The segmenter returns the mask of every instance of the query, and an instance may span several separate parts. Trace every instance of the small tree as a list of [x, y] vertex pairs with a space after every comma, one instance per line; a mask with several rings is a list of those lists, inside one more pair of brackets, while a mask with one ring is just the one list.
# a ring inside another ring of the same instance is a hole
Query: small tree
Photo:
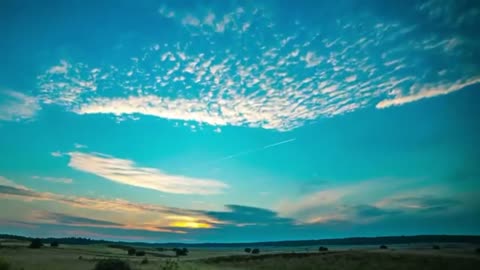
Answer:
[[149, 260], [148, 262], [148, 258], [145, 257], [141, 262], [142, 265], [147, 264], [148, 264]]
[[131, 256], [136, 254], [136, 249], [134, 248], [129, 248], [128, 251], [128, 255], [132, 255]]
[[50, 246], [53, 247], [58, 247], [59, 245], [60, 244], [56, 241], [54, 241], [50, 243]]
[[261, 251], [257, 248], [255, 248], [250, 252], [253, 254], [259, 254], [260, 252]]
[[96, 265], [95, 266], [94, 270], [129, 270], [131, 269], [129, 263], [121, 260], [115, 259], [108, 259], [104, 260], [98, 261]]
[[475, 252], [476, 250], [476, 253], [480, 254], [480, 248], [476, 248]]
[[326, 247], [321, 246], [321, 248], [320, 246], [318, 250], [321, 252], [325, 252], [328, 251], [328, 248]]
[[146, 252], [144, 251], [138, 251], [134, 254], [137, 256], [145, 256], [146, 254]]
[[382, 245], [381, 244], [380, 249], [387, 249], [389, 248], [385, 245]]
[[34, 238], [36, 239], [33, 239], [29, 246], [29, 248], [36, 249], [38, 249], [42, 247], [43, 245], [41, 241], [42, 240], [38, 238]]
[[10, 268], [10, 264], [6, 261], [1, 258], [0, 259], [0, 270], [9, 270]]
[[243, 250], [247, 253], [251, 253], [252, 249], [251, 251], [251, 248], [246, 248]]
[[187, 256], [189, 252], [187, 248], [174, 248], [173, 250], [176, 254], [176, 256]]
[[438, 245], [433, 245], [432, 248], [436, 250], [439, 250], [440, 248], [440, 246]]

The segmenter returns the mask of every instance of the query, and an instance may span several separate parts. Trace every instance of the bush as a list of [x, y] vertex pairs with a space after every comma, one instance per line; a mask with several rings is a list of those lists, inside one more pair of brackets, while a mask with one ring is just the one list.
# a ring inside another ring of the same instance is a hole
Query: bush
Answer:
[[149, 262], [147, 258], [144, 258], [141, 262], [142, 265], [148, 264], [148, 262]]
[[254, 249], [250, 252], [253, 254], [259, 254], [260, 252], [261, 251], [257, 248]]
[[480, 254], [480, 248], [476, 248], [475, 252], [479, 254]]
[[432, 248], [436, 250], [439, 250], [440, 248], [440, 246], [438, 245], [433, 245]]
[[176, 254], [176, 256], [187, 256], [189, 252], [187, 248], [174, 248], [173, 250]]
[[328, 251], [328, 248], [326, 247], [321, 246], [321, 248], [320, 246], [318, 250], [321, 252], [325, 252]]
[[53, 247], [58, 247], [59, 245], [60, 244], [56, 241], [54, 241], [50, 243], [50, 246]]
[[388, 249], [388, 247], [386, 245], [382, 245], [378, 248], [383, 249]]
[[37, 239], [33, 239], [29, 246], [29, 248], [36, 249], [41, 248], [43, 245], [41, 241], [41, 239], [35, 238]]
[[0, 270], [6, 270], [10, 269], [10, 264], [1, 258], [0, 259]]
[[160, 270], [178, 270], [179, 268], [178, 262], [177, 262], [173, 260], [166, 260], [164, 265], [161, 266]]
[[136, 253], [136, 249], [132, 248], [129, 248], [128, 251], [128, 255], [135, 255]]
[[115, 259], [108, 259], [104, 260], [98, 261], [96, 265], [95, 266], [94, 270], [129, 270], [131, 269], [129, 263], [121, 260]]
[[81, 260], [84, 258], [81, 256], [79, 256], [78, 259]]
[[138, 251], [134, 254], [137, 256], [145, 256], [146, 254], [146, 252], [144, 251]]
[[246, 248], [243, 250], [247, 253], [251, 253], [251, 248]]

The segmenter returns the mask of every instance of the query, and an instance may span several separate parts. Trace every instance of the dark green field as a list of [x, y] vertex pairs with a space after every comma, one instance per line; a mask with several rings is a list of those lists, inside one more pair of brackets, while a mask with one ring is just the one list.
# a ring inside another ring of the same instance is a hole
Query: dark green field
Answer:
[[289, 251], [288, 247], [274, 251], [266, 249], [256, 255], [246, 254], [243, 250], [203, 248], [192, 248], [187, 256], [176, 257], [174, 252], [170, 250], [161, 251], [152, 247], [134, 247], [138, 250], [145, 251], [146, 256], [129, 256], [124, 248], [111, 246], [104, 244], [80, 245], [61, 245], [57, 247], [45, 246], [39, 249], [28, 248], [28, 242], [10, 240], [2, 241], [0, 252], [1, 262], [0, 270], [47, 270], [64, 269], [68, 270], [93, 269], [98, 262], [107, 259], [115, 259], [127, 262], [132, 269], [156, 269], [160, 270], [203, 269], [263, 269], [267, 270], [282, 269], [286, 270], [295, 269], [428, 269], [436, 270], [443, 269], [480, 269], [480, 254], [476, 252], [476, 247], [472, 245], [460, 244], [449, 244], [441, 245], [438, 250], [426, 245], [415, 245], [408, 248], [397, 249], [393, 247], [383, 250], [376, 248], [353, 248], [349, 250], [331, 248], [325, 252], [319, 252], [312, 249], [308, 252]]

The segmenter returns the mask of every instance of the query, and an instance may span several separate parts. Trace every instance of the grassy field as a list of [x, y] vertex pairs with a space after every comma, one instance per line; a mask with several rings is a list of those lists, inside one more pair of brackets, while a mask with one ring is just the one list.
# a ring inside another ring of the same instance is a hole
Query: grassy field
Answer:
[[[5, 261], [9, 266], [9, 270], [54, 270], [58, 269], [75, 270], [88, 270], [93, 269], [98, 261], [110, 258], [128, 261], [132, 269], [143, 270], [178, 270], [251, 269], [277, 270], [304, 269], [414, 269], [480, 269], [480, 254], [475, 252], [475, 247], [463, 245], [444, 245], [437, 251], [426, 245], [421, 245], [383, 250], [376, 248], [357, 248], [349, 250], [332, 248], [327, 252], [317, 252], [311, 248], [300, 251], [293, 249], [289, 252], [287, 248], [283, 249], [265, 249], [258, 255], [249, 255], [240, 250], [229, 250], [201, 248], [191, 249], [188, 256], [175, 257], [173, 251], [159, 251], [153, 248], [136, 248], [146, 252], [146, 256], [129, 256], [125, 250], [120, 248], [113, 248], [106, 245], [62, 245], [56, 248], [45, 246], [39, 249], [31, 249], [27, 247], [29, 243], [15, 241], [1, 242], [0, 257], [4, 264], [0, 263], [0, 270], [5, 270]], [[146, 257], [148, 262], [142, 264]]]

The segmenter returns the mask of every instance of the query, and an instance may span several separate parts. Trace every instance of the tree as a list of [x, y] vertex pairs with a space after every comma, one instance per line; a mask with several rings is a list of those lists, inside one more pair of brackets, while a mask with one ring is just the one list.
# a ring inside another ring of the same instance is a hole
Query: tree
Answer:
[[121, 260], [115, 259], [108, 259], [104, 260], [98, 261], [96, 265], [95, 266], [94, 270], [129, 270], [131, 269], [129, 263]]
[[322, 247], [319, 247], [319, 251], [321, 252], [325, 252], [329, 250], [328, 249], [327, 247], [320, 246]]
[[189, 252], [187, 248], [173, 248], [173, 250], [176, 254], [176, 256], [187, 256]]
[[59, 245], [58, 241], [54, 241], [50, 243], [50, 246], [53, 247], [58, 247]]
[[250, 252], [253, 254], [259, 254], [260, 252], [261, 251], [257, 248], [255, 248]]
[[135, 255], [136, 253], [136, 249], [134, 248], [129, 248], [128, 251], [128, 255]]
[[440, 246], [438, 245], [433, 245], [432, 248], [436, 250], [439, 250], [440, 248]]
[[138, 251], [134, 254], [137, 256], [145, 256], [146, 254], [146, 252], [144, 251]]
[[33, 239], [29, 246], [29, 248], [36, 249], [38, 249], [42, 247], [43, 245], [41, 241], [42, 240], [38, 238], [34, 238], [36, 239]]
[[251, 253], [252, 249], [251, 251], [251, 248], [246, 248], [243, 250], [247, 253]]
[[387, 249], [389, 248], [385, 245], [382, 245], [381, 244], [380, 249]]

